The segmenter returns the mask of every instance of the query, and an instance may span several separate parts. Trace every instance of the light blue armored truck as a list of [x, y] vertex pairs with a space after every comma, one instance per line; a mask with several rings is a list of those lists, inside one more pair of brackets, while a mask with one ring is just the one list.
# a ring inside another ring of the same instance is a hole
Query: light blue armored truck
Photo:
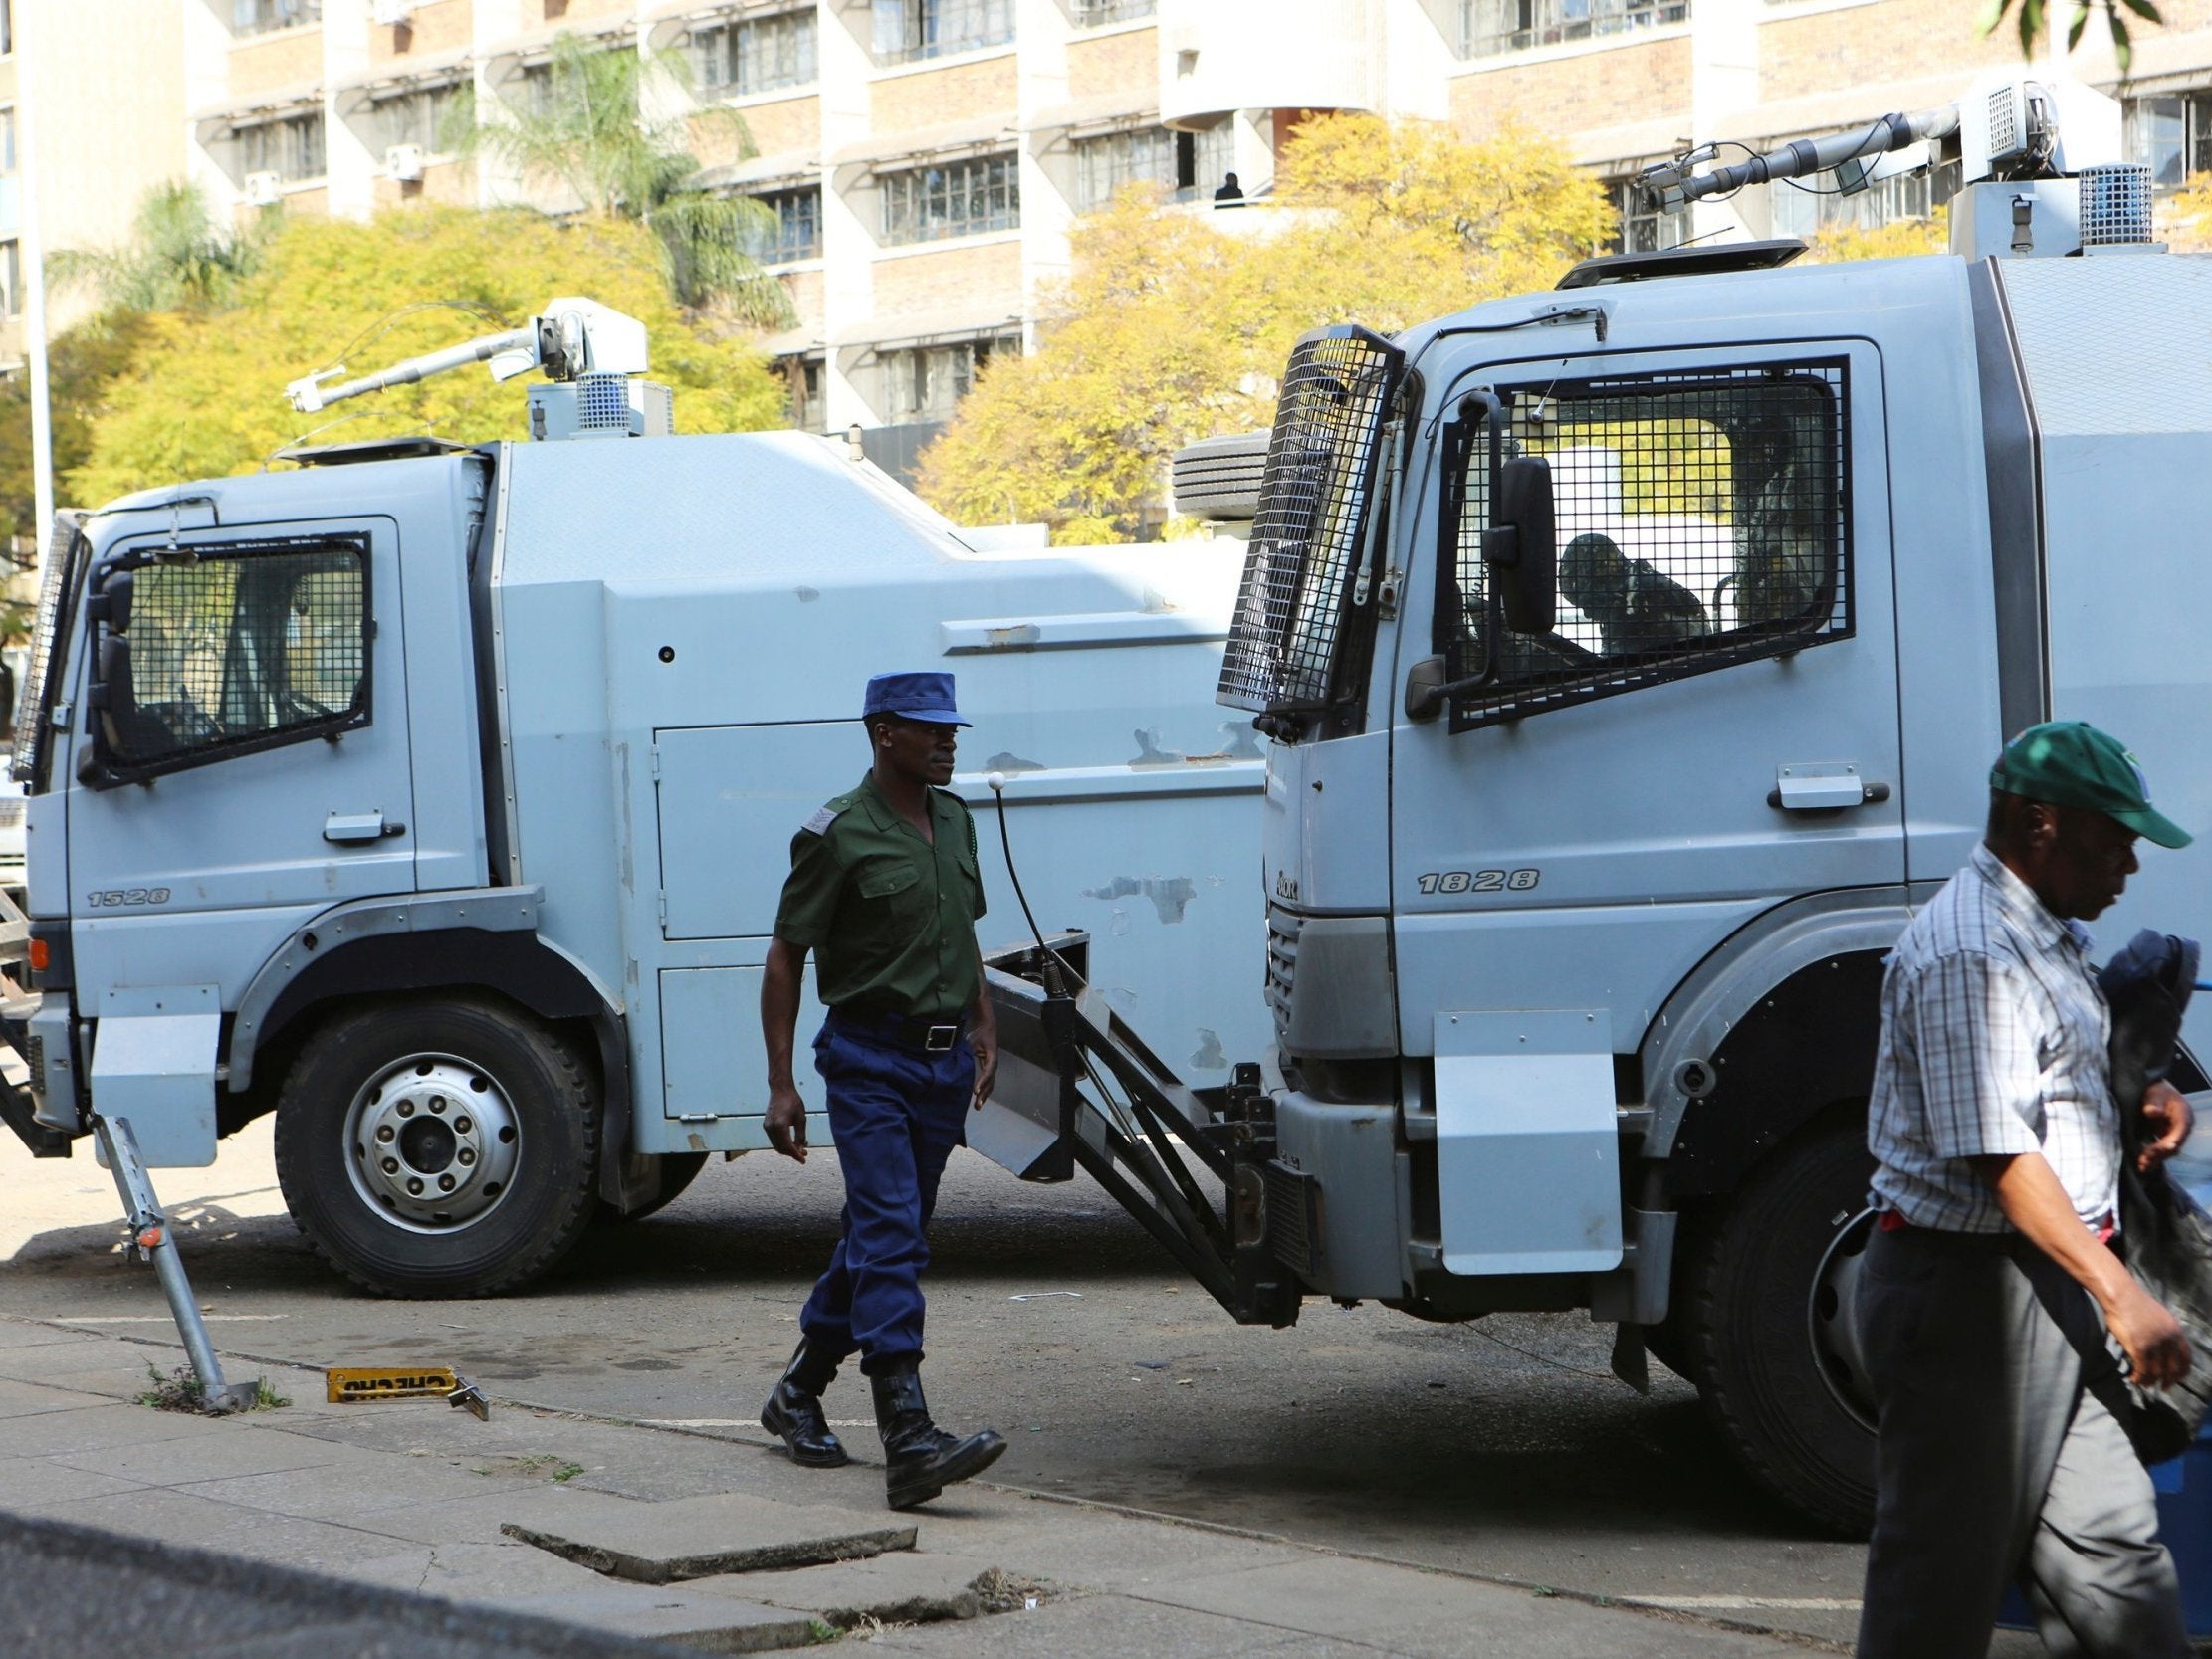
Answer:
[[[29, 956], [36, 974], [0, 1008], [31, 1077], [0, 1111], [37, 1152], [66, 1154], [99, 1115], [126, 1118], [150, 1166], [208, 1164], [221, 1137], [272, 1111], [286, 1201], [316, 1247], [352, 1280], [389, 1294], [474, 1296], [517, 1286], [554, 1262], [598, 1209], [637, 1215], [673, 1198], [710, 1155], [766, 1145], [758, 989], [791, 835], [824, 799], [851, 788], [869, 762], [857, 716], [867, 676], [889, 668], [951, 669], [971, 720], [956, 788], [985, 803], [984, 773], [999, 772], [1031, 904], [1097, 935], [1090, 970], [1128, 1014], [1167, 1032], [1178, 1063], [1217, 1082], [1265, 1037], [1259, 999], [1215, 995], [1215, 964], [1250, 953], [1261, 933], [1257, 736], [1213, 700], [1241, 550], [1200, 542], [1058, 553], [964, 537], [843, 444], [800, 435], [664, 437], [666, 391], [643, 382], [643, 332], [587, 301], [556, 301], [530, 326], [341, 387], [295, 386], [303, 408], [488, 357], [496, 374], [542, 365], [556, 379], [530, 389], [532, 430], [553, 441], [467, 447], [421, 438], [297, 453], [300, 469], [184, 484], [63, 518], [49, 554], [14, 773], [30, 791]], [[987, 806], [982, 868], [995, 930], [1022, 934]]]
[[[2212, 263], [2152, 246], [2145, 171], [2084, 162], [2118, 150], [2117, 108], [2093, 93], [1997, 78], [1960, 104], [1710, 172], [1693, 152], [1656, 181], [1680, 199], [1875, 159], [1905, 143], [1956, 145], [1971, 185], [1953, 207], [1953, 256], [1786, 270], [1797, 243], [1723, 244], [1590, 261], [1552, 293], [1490, 303], [1388, 339], [1342, 327], [1303, 341], [1288, 366], [1220, 693], [1267, 733], [1265, 981], [1275, 1040], [1219, 1102], [1180, 1086], [1171, 1028], [1157, 1047], [1033, 945], [995, 980], [1010, 1049], [1003, 1103], [1043, 1133], [1030, 1173], [1091, 1166], [1240, 1321], [1286, 1324], [1303, 1296], [1377, 1300], [1429, 1320], [1580, 1307], [1620, 1329], [1615, 1368], [1640, 1381], [1647, 1346], [1701, 1388], [1723, 1436], [1764, 1483], [1822, 1523], [1865, 1526], [1874, 1446], [1849, 1307], [1869, 1222], [1864, 1131], [1884, 954], [1913, 910], [1966, 861], [1985, 824], [1988, 766], [2008, 733], [2046, 718], [2086, 719], [2125, 736], [2181, 824], [2212, 829], [2212, 668], [2199, 637], [2212, 605]], [[2212, 857], [2153, 852], [2102, 930], [2107, 950], [2144, 925], [2200, 936], [2212, 923]]]

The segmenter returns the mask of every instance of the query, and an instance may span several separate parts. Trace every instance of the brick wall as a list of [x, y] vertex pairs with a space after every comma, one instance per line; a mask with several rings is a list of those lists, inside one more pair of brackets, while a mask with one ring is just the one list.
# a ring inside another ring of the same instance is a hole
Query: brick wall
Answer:
[[779, 278], [791, 302], [797, 318], [793, 332], [815, 339], [820, 338], [823, 330], [824, 304], [823, 297], [823, 274], [820, 270], [787, 272]]
[[423, 179], [411, 185], [379, 176], [374, 183], [374, 209], [380, 211], [417, 202], [457, 206], [473, 206], [476, 202], [474, 167], [471, 162], [434, 163], [426, 167]]
[[1092, 39], [1077, 39], [1068, 46], [1068, 96], [1073, 102], [1153, 87], [1159, 76], [1157, 30], [1148, 28]]
[[995, 58], [929, 71], [897, 75], [877, 82], [871, 88], [871, 129], [878, 134], [940, 126], [1002, 112], [1010, 123], [1018, 107], [1016, 62], [1010, 53]]
[[290, 193], [283, 198], [283, 209], [288, 216], [327, 218], [330, 212], [328, 189], [318, 188]]
[[636, 11], [635, 0], [525, 0], [522, 10], [525, 29], [543, 24], [557, 27], [563, 24], [578, 25], [605, 20], [611, 16], [630, 16]]
[[809, 96], [749, 105], [741, 111], [758, 155], [767, 156], [789, 154], [818, 154], [821, 141], [820, 98]]
[[[1955, 66], [1962, 86], [1974, 69], [1991, 64], [2021, 65], [2017, 36], [2009, 20], [1985, 41], [1977, 35], [1976, 8], [1948, 0], [1880, 0], [1880, 4], [1764, 21], [1759, 28], [1760, 91], [1764, 101], [1778, 101], [1929, 76]], [[2101, 13], [2090, 25], [2102, 27]]]
[[874, 310], [877, 325], [896, 330], [898, 318], [941, 314], [956, 308], [989, 313], [1001, 299], [1006, 315], [1021, 311], [1021, 256], [1018, 241], [1008, 240], [977, 246], [948, 248], [878, 262], [873, 272]]
[[1503, 62], [1499, 68], [1462, 75], [1450, 84], [1451, 122], [1463, 136], [1478, 140], [1514, 124], [1531, 131], [1564, 135], [1658, 118], [1687, 104], [1691, 74], [1689, 40], [1679, 36], [1530, 63]]
[[282, 31], [267, 37], [252, 38], [232, 48], [229, 57], [229, 85], [233, 100], [273, 90], [320, 82], [323, 74], [323, 34], [320, 27], [304, 27]]
[[371, 25], [368, 55], [372, 64], [407, 61], [467, 48], [471, 43], [473, 27], [473, 0], [433, 0], [415, 7], [404, 25]]

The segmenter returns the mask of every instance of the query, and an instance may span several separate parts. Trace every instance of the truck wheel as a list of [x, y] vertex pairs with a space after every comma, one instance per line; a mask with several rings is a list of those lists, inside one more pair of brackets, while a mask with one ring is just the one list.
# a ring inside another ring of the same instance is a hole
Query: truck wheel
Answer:
[[516, 1289], [547, 1271], [568, 1250], [593, 1211], [602, 1102], [595, 1073], [562, 1037], [506, 1007], [467, 1000], [382, 1004], [345, 1014], [320, 1029], [295, 1060], [277, 1111], [275, 1152], [280, 1182], [293, 1218], [320, 1255], [344, 1276], [375, 1294], [424, 1298], [486, 1296]]
[[1863, 1538], [1872, 1526], [1876, 1443], [1851, 1310], [1858, 1265], [1872, 1227], [1867, 1197], [1873, 1166], [1860, 1120], [1829, 1119], [1772, 1156], [1743, 1188], [1690, 1264], [1689, 1370], [1723, 1439], [1756, 1480], [1796, 1511], [1838, 1533]]
[[710, 1154], [703, 1152], [657, 1154], [653, 1159], [658, 1185], [652, 1197], [636, 1207], [625, 1211], [602, 1199], [594, 1215], [594, 1224], [603, 1226], [633, 1223], [654, 1214], [680, 1196], [704, 1168]]

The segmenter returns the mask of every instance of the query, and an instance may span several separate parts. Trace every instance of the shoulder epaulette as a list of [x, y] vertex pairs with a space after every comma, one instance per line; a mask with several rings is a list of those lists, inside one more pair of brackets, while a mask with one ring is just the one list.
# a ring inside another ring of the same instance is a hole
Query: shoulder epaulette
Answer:
[[854, 795], [846, 794], [831, 799], [801, 824], [801, 831], [823, 836], [837, 818], [854, 803]]

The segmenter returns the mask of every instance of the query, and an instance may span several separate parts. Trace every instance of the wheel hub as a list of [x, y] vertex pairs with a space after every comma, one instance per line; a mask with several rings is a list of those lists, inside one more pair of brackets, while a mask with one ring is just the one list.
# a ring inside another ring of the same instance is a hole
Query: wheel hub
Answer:
[[520, 1128], [512, 1104], [490, 1075], [464, 1058], [440, 1054], [413, 1055], [383, 1070], [357, 1094], [348, 1111], [343, 1132], [349, 1173], [359, 1194], [394, 1222], [416, 1232], [448, 1232], [472, 1225], [496, 1206], [509, 1189], [521, 1149]]
[[1867, 1248], [1876, 1224], [1874, 1210], [1862, 1209], [1837, 1230], [1815, 1274], [1808, 1304], [1809, 1334], [1818, 1368], [1833, 1397], [1846, 1412], [1872, 1432], [1877, 1424], [1856, 1310], [1856, 1297]]

